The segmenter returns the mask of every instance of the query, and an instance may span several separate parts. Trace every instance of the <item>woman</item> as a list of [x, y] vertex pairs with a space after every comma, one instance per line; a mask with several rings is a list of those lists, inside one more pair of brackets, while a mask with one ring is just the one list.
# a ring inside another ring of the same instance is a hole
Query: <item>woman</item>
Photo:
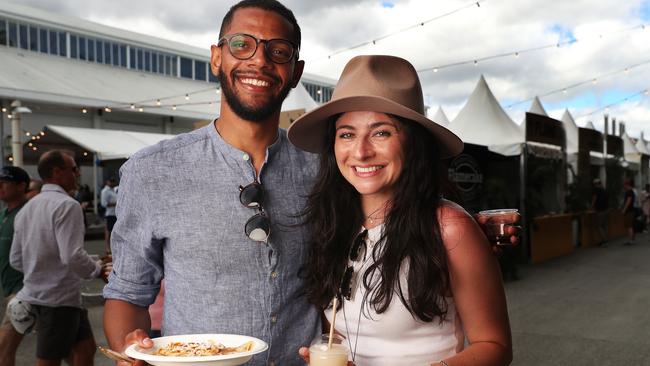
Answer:
[[[289, 138], [298, 148], [321, 154], [321, 169], [307, 206], [305, 218], [313, 233], [311, 254], [308, 266], [307, 293], [312, 301], [323, 309], [328, 320], [332, 319], [331, 301], [336, 295], [341, 299], [334, 330], [346, 337], [351, 359], [356, 365], [508, 365], [512, 358], [511, 340], [505, 297], [497, 264], [484, 235], [474, 220], [460, 207], [441, 198], [440, 181], [445, 175], [439, 159], [459, 154], [464, 146], [457, 136], [425, 117], [420, 84], [415, 69], [406, 60], [389, 56], [359, 56], [351, 60], [344, 69], [331, 101], [298, 119], [289, 129]], [[299, 351], [303, 357], [309, 355], [305, 347]]]

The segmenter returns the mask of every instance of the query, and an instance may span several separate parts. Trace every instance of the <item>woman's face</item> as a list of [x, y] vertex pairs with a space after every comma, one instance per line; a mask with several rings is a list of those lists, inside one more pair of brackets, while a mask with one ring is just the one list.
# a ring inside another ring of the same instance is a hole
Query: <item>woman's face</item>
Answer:
[[403, 146], [406, 140], [406, 135], [402, 123], [394, 117], [383, 113], [367, 111], [356, 111], [343, 114], [336, 120], [334, 150], [338, 167], [345, 179], [361, 194], [362, 198], [371, 198], [384, 201], [392, 198], [395, 185], [402, 171], [404, 163], [404, 155]]

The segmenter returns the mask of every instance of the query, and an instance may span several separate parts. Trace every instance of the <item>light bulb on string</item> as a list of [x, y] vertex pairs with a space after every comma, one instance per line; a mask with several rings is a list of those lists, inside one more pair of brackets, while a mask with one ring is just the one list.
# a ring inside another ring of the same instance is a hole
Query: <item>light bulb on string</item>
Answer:
[[88, 154], [89, 153], [85, 152], [84, 151], [83, 156], [88, 156]]
[[174, 111], [177, 109], [176, 105], [173, 105], [172, 107], [172, 111], [173, 109]]
[[84, 114], [88, 113], [87, 112], [87, 109], [86, 108], [82, 108], [81, 112]]
[[133, 104], [131, 104], [130, 107], [131, 109], [135, 109], [135, 105]]
[[45, 134], [45, 132], [41, 131], [40, 134], [42, 136], [46, 135]]
[[476, 60], [474, 60], [474, 66], [477, 66], [478, 65], [478, 61]]
[[515, 52], [514, 56], [516, 57], [514, 58], [519, 58], [519, 52]]
[[439, 72], [438, 71], [438, 68], [434, 68], [433, 71], [435, 73]]
[[8, 161], [13, 162], [14, 160], [12, 156], [9, 156], [8, 159]]
[[29, 132], [25, 132], [26, 137], [27, 136], [30, 136], [32, 134]]
[[185, 100], [189, 100], [190, 98], [189, 94], [186, 94], [185, 96]]
[[159, 106], [161, 105], [161, 102], [159, 98], [156, 102], [156, 105]]
[[141, 107], [139, 108], [138, 109], [139, 112], [144, 112], [144, 108]]
[[108, 113], [112, 112], [112, 109], [108, 107], [106, 107], [105, 106], [104, 111]]
[[7, 108], [4, 107], [1, 109], [2, 113], [3, 113], [7, 112]]

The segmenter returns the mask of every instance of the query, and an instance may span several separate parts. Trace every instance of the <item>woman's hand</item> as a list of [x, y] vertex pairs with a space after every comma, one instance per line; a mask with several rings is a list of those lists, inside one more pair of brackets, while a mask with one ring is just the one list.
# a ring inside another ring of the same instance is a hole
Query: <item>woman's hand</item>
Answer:
[[[309, 364], [310, 359], [309, 354], [309, 349], [306, 347], [300, 347], [299, 351], [298, 352], [300, 356], [305, 362], [308, 366]], [[348, 361], [348, 366], [355, 366], [353, 362], [352, 361]]]

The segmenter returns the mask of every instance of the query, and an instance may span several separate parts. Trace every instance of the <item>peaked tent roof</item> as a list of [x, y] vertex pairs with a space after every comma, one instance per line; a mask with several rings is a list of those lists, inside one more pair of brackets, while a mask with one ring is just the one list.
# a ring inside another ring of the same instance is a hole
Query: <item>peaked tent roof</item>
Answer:
[[590, 121], [589, 120], [585, 126], [585, 128], [592, 129], [592, 130], [596, 130], [596, 129], [592, 122]]
[[643, 132], [641, 132], [641, 134], [635, 145], [636, 148], [641, 154], [650, 155], [650, 151], [648, 148], [647, 142], [645, 141]]
[[442, 126], [447, 127], [449, 126], [450, 122], [447, 116], [443, 110], [441, 106], [440, 105], [433, 117], [433, 121], [441, 125]]
[[548, 114], [542, 105], [540, 100], [538, 96], [535, 96], [528, 112], [548, 117]]
[[521, 145], [526, 142], [523, 129], [513, 122], [500, 105], [490, 89], [483, 75], [481, 75], [476, 87], [459, 113], [449, 126], [450, 130], [457, 134], [464, 142], [478, 145], [487, 146], [489, 150], [508, 156], [521, 154]]
[[626, 160], [633, 162], [640, 162], [640, 154], [639, 150], [635, 146], [627, 132], [623, 132], [621, 136], [623, 143], [624, 153]]
[[563, 123], [565, 129], [566, 139], [566, 148], [568, 154], [574, 154], [578, 152], [579, 144], [579, 130], [571, 113], [566, 108], [561, 118], [561, 122]]

